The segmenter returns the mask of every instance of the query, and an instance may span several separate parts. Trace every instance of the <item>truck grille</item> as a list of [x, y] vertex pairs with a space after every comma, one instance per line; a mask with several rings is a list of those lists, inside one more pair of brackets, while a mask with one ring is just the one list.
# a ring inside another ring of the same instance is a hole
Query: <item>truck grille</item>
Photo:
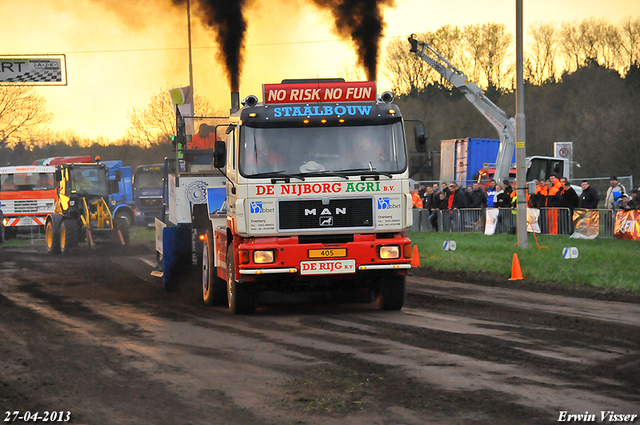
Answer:
[[148, 197], [141, 197], [140, 200], [140, 206], [143, 207], [158, 207], [162, 206], [162, 198], [160, 197], [146, 198]]
[[328, 204], [323, 204], [322, 199], [306, 200], [278, 200], [279, 230], [327, 229], [352, 228], [374, 228], [373, 211], [373, 198], [343, 198], [329, 200]]
[[14, 205], [15, 213], [34, 213], [38, 212], [38, 200], [15, 200]]
[[45, 214], [54, 211], [54, 199], [33, 199], [29, 200], [1, 200], [2, 210], [5, 215], [18, 214], [38, 214], [36, 213]]

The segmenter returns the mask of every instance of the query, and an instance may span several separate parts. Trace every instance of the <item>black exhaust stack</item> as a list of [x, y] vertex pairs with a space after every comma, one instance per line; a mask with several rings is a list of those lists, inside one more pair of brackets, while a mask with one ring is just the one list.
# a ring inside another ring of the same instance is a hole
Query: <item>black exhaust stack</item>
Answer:
[[238, 111], [240, 108], [239, 92], [231, 92], [231, 108], [230, 113], [232, 114]]

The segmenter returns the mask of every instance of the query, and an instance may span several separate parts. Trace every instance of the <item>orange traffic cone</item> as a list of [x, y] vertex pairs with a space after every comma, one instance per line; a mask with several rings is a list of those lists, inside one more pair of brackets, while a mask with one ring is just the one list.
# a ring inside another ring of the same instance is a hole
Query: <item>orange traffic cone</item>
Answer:
[[412, 256], [411, 267], [420, 267], [420, 262], [417, 245], [414, 245], [413, 254]]
[[507, 279], [512, 281], [515, 280], [522, 280], [524, 279], [522, 273], [518, 257], [516, 253], [513, 254], [512, 271], [511, 278]]

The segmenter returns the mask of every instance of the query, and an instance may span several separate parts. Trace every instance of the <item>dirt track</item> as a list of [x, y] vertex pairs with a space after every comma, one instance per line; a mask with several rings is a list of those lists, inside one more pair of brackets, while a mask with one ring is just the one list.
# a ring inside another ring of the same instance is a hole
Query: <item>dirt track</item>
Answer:
[[[81, 252], [70, 258], [48, 256], [43, 248], [0, 248], [0, 415], [7, 420], [7, 411], [33, 412], [70, 411], [73, 424], [478, 424], [557, 423], [561, 414], [595, 414], [596, 423], [603, 423], [600, 411], [614, 411], [618, 414], [640, 414], [640, 304], [636, 296], [609, 301], [574, 296], [526, 291], [506, 287], [450, 282], [415, 276], [409, 278], [407, 302], [400, 312], [379, 312], [373, 304], [331, 304], [265, 294], [264, 304], [253, 316], [232, 316], [223, 308], [208, 308], [201, 303], [198, 279], [183, 283], [177, 293], [166, 293], [159, 282], [149, 275], [154, 257], [151, 246], [144, 244], [117, 251]], [[9, 415], [9, 423], [23, 423]]]

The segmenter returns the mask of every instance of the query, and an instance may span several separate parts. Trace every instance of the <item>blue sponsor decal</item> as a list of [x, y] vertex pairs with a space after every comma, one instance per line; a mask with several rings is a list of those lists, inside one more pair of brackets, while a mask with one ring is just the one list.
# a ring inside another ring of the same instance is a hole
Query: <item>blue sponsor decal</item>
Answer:
[[389, 197], [380, 197], [382, 198], [378, 198], [378, 209], [390, 209], [390, 204]]
[[366, 116], [370, 115], [373, 106], [361, 105], [344, 105], [332, 106], [326, 105], [324, 106], [299, 106], [294, 107], [290, 106], [284, 107], [278, 107], [274, 108], [274, 118], [285, 117], [297, 117], [320, 116], [343, 116], [347, 115], [352, 116]]
[[251, 201], [250, 203], [250, 207], [251, 213], [262, 213], [263, 211], [262, 201]]

